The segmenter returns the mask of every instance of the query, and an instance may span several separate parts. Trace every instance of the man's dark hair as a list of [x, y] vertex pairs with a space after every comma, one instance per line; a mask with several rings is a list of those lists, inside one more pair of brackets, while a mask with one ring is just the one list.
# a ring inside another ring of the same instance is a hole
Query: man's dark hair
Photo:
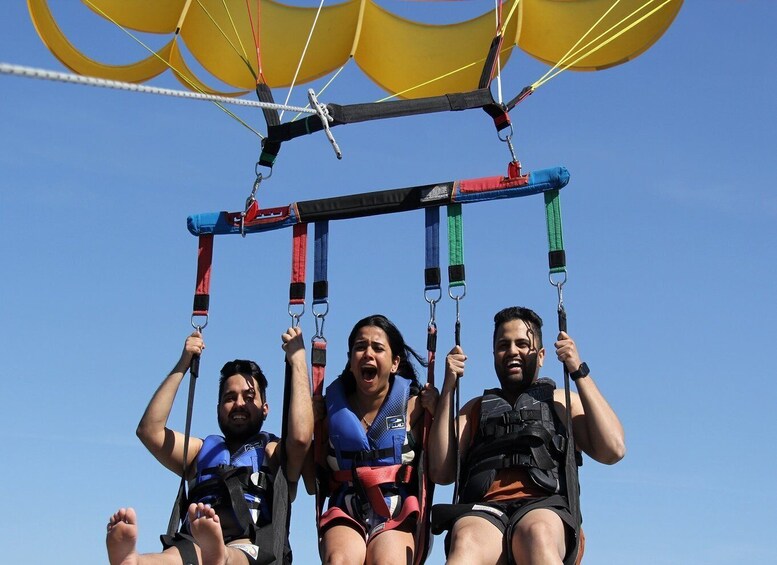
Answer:
[[247, 377], [251, 377], [256, 383], [259, 389], [262, 402], [266, 402], [266, 390], [268, 382], [260, 367], [253, 361], [236, 359], [236, 360], [228, 362], [223, 366], [220, 373], [218, 401], [220, 405], [226, 380], [233, 376], [238, 374]]
[[500, 310], [494, 317], [494, 329], [492, 343], [495, 345], [497, 333], [501, 325], [513, 320], [521, 320], [527, 325], [530, 335], [534, 336], [533, 345], [538, 352], [542, 347], [542, 320], [539, 315], [529, 308], [513, 306]]

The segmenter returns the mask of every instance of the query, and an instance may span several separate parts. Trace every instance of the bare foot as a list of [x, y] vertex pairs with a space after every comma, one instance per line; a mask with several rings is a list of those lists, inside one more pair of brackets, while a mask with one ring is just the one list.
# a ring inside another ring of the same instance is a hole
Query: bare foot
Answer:
[[214, 509], [207, 505], [200, 503], [189, 505], [188, 515], [191, 532], [201, 551], [202, 565], [227, 565], [227, 549], [224, 542], [219, 518]]
[[109, 520], [107, 530], [106, 543], [110, 565], [138, 565], [138, 555], [135, 549], [138, 534], [136, 514], [133, 508], [120, 508]]

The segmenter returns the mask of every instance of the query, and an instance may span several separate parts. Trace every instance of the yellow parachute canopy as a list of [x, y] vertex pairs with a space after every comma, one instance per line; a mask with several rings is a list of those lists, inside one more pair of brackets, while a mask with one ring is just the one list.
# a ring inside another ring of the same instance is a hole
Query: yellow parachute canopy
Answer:
[[[158, 3], [145, 0], [83, 0], [93, 11], [125, 28], [171, 37], [161, 49], [134, 63], [123, 65], [105, 65], [80, 52], [61, 31], [46, 0], [28, 0], [29, 11], [38, 33], [51, 52], [66, 66], [78, 74], [129, 82], [144, 82], [171, 68], [187, 88], [207, 93], [226, 94], [208, 87], [184, 60], [179, 41], [203, 69], [223, 82], [241, 91], [228, 94], [238, 95], [255, 88], [258, 79], [272, 87], [290, 86], [299, 67], [296, 83], [305, 83], [335, 71], [352, 57], [365, 74], [390, 93], [412, 98], [467, 91], [477, 88], [485, 57], [497, 29], [493, 12], [470, 20], [442, 26], [413, 22], [385, 10], [373, 0], [352, 0], [322, 8], [316, 20], [317, 8], [289, 6], [270, 0], [166, 0]], [[629, 61], [652, 46], [671, 24], [682, 4], [682, 0], [509, 0], [502, 6], [505, 20], [501, 61], [504, 66], [515, 45], [545, 63], [575, 70], [599, 70]]]

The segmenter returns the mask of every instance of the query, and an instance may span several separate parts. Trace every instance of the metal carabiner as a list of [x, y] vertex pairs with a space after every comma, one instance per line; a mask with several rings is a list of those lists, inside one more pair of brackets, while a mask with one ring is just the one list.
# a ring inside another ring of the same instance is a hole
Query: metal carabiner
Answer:
[[563, 308], [563, 287], [567, 280], [567, 273], [565, 269], [563, 272], [564, 276], [563, 280], [557, 281], [553, 281], [553, 272], [549, 273], [549, 281], [552, 286], [556, 287], [558, 296], [558, 308], [561, 309]]
[[[329, 311], [329, 305], [328, 300], [324, 300], [317, 303], [315, 301], [312, 307], [312, 313], [314, 317], [315, 327], [315, 333], [312, 339], [314, 340], [326, 342], [324, 335], [325, 318]], [[324, 304], [326, 309], [322, 312], [316, 312], [316, 304]]]
[[441, 288], [437, 287], [438, 294], [436, 298], [431, 298], [429, 295], [429, 289], [424, 290], [424, 297], [425, 301], [429, 304], [430, 312], [430, 318], [429, 325], [436, 325], [436, 307], [437, 303], [441, 300], [442, 294]]
[[511, 157], [511, 161], [514, 162], [518, 162], [518, 161], [511, 139], [512, 139], [512, 135], [511, 133], [504, 141], [507, 143], [508, 147]]

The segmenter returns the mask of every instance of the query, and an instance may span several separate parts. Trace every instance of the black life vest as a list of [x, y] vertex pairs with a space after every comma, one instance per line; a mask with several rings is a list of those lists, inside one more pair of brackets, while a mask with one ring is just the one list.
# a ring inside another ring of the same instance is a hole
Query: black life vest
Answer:
[[555, 413], [553, 395], [556, 385], [551, 379], [540, 378], [521, 394], [512, 406], [501, 396], [501, 389], [492, 389], [484, 391], [477, 428], [463, 468], [464, 473], [460, 490], [459, 502], [480, 502], [488, 490], [499, 470], [518, 467], [525, 468], [535, 484], [551, 493], [567, 494], [563, 470], [566, 439], [566, 429]]

